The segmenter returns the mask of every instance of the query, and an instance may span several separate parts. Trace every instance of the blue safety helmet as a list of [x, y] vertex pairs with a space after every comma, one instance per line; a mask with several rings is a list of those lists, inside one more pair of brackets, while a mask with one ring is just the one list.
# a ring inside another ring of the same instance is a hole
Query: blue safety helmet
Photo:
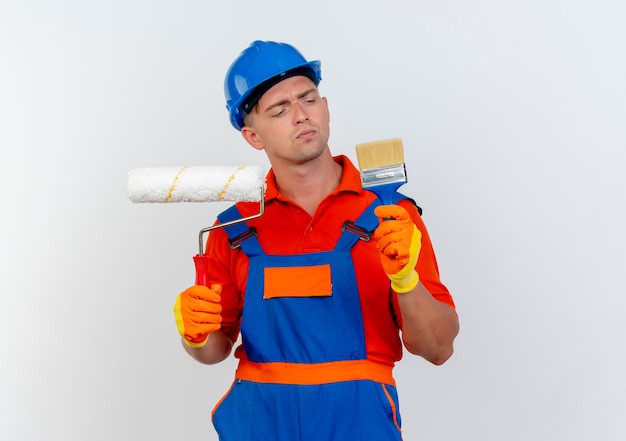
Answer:
[[238, 130], [242, 130], [244, 116], [251, 111], [254, 106], [265, 92], [274, 85], [287, 78], [300, 75], [308, 76], [317, 86], [321, 80], [321, 61], [307, 61], [298, 50], [289, 44], [267, 41], [255, 41], [243, 51], [230, 67], [225, 77], [224, 90], [226, 101], [226, 107], [229, 112], [231, 124]]

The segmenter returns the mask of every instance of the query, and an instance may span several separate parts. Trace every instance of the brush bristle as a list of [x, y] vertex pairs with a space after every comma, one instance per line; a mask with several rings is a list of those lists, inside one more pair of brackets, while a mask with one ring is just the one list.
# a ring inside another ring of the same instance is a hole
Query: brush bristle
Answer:
[[386, 140], [357, 144], [356, 147], [357, 157], [360, 169], [363, 170], [401, 164], [404, 163], [403, 144], [401, 138], [395, 138]]

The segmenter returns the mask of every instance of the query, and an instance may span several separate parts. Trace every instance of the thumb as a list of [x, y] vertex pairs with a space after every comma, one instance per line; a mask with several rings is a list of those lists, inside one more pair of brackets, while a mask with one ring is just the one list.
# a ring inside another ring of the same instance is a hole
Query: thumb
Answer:
[[397, 220], [407, 220], [410, 218], [409, 214], [406, 209], [398, 205], [380, 205], [374, 209], [374, 214], [383, 220], [391, 218]]

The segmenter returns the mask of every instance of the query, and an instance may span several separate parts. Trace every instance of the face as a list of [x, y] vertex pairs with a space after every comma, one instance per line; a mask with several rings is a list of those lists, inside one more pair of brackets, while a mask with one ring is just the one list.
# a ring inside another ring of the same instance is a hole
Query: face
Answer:
[[251, 146], [259, 150], [264, 150], [273, 166], [279, 165], [279, 162], [298, 164], [312, 160], [320, 156], [328, 147], [329, 131], [329, 112], [326, 99], [320, 96], [316, 86], [309, 78], [302, 76], [294, 76], [286, 79], [273, 86], [261, 97], [252, 113], [246, 117], [245, 122], [246, 126], [242, 129], [242, 135]]

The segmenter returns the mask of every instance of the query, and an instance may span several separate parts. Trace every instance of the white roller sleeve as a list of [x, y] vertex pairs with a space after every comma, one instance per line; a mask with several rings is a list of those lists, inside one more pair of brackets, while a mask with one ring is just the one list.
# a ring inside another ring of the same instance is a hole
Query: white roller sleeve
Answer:
[[129, 170], [126, 190], [128, 198], [135, 203], [205, 202], [226, 201], [259, 201], [261, 196], [261, 189], [264, 185], [265, 174], [263, 169], [259, 165], [229, 167], [215, 166], [140, 168]]

